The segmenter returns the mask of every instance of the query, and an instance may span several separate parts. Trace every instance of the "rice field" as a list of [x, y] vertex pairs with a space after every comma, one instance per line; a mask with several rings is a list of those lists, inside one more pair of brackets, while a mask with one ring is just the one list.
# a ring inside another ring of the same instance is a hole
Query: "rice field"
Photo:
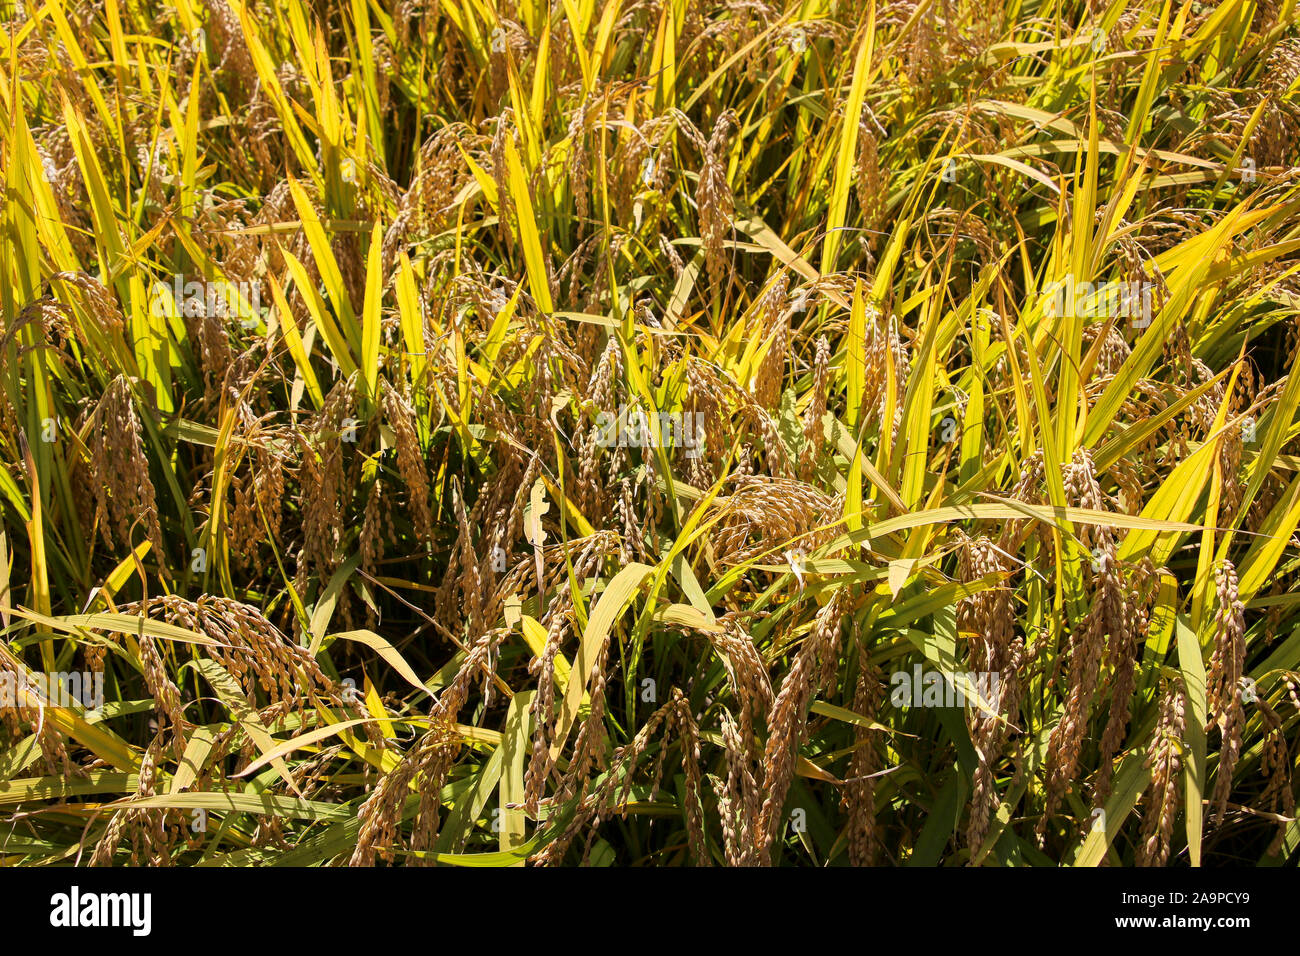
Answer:
[[1300, 158], [1300, 22], [1294, 0], [918, 0], [276, 0], [7, 0], [0, 43], [0, 372], [0, 864], [24, 866], [1280, 866], [1300, 861], [1295, 781], [1300, 729]]

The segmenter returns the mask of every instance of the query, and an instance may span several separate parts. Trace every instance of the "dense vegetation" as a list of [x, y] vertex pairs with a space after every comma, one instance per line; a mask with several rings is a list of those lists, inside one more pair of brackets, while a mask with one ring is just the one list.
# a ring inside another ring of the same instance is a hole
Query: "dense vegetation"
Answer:
[[[31, 864], [1141, 865], [1296, 862], [1295, 775], [1300, 724], [1300, 378], [1291, 375], [1300, 336], [1300, 38], [1294, 0], [1225, 3], [1027, 0], [600, 1], [374, 0], [60, 0], [14, 3], [0, 32], [0, 175], [5, 180], [0, 275], [0, 617], [0, 861]], [[70, 673], [82, 682], [77, 700], [53, 699]]]

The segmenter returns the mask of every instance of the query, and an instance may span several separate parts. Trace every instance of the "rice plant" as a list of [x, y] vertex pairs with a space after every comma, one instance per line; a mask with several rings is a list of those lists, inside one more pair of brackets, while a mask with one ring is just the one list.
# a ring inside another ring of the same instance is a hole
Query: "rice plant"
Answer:
[[1294, 864], [1300, 856], [1294, 781], [1300, 732], [1300, 268], [1300, 35], [1295, 0], [799, 0], [401, 0], [9, 1], [0, 67], [3, 240], [0, 244], [0, 862], [17, 865], [1169, 866]]

